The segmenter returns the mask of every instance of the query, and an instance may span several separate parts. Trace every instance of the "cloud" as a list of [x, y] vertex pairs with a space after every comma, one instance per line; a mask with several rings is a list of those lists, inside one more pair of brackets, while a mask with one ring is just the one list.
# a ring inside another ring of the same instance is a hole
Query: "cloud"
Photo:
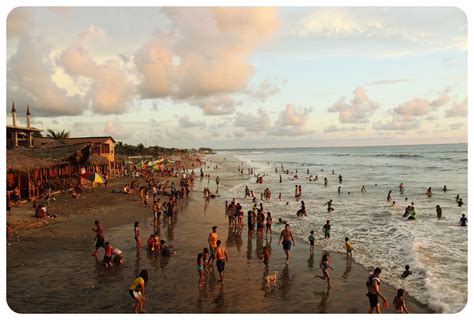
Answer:
[[407, 79], [398, 79], [384, 80], [380, 80], [366, 83], [366, 85], [376, 85], [393, 84], [397, 83], [410, 82], [415, 81], [414, 79], [410, 79], [406, 78]]
[[197, 99], [193, 99], [189, 100], [189, 104], [197, 106], [203, 110], [203, 115], [214, 115], [212, 116], [221, 115], [228, 115], [234, 113], [236, 107], [242, 103], [240, 101], [236, 101], [232, 96], [228, 95], [215, 95], [213, 96]]
[[16, 38], [20, 38], [29, 32], [32, 24], [32, 14], [30, 9], [23, 7], [17, 7], [12, 10], [9, 14], [7, 18], [7, 38], [12, 39]]
[[327, 110], [330, 112], [339, 112], [339, 121], [342, 123], [364, 123], [368, 122], [368, 118], [373, 114], [373, 112], [379, 108], [379, 104], [369, 99], [362, 87], [356, 87], [353, 93], [353, 97], [348, 104], [343, 96]]
[[428, 99], [422, 98], [414, 98], [408, 101], [407, 101], [392, 110], [398, 115], [399, 115], [405, 119], [410, 119], [414, 117], [427, 115], [432, 109], [431, 107], [431, 103]]
[[105, 33], [103, 30], [93, 26], [89, 26], [87, 30], [81, 33], [79, 37], [80, 41], [78, 45], [68, 47], [62, 51], [58, 60], [58, 65], [64, 69], [65, 73], [79, 81], [81, 76], [85, 78], [90, 82], [87, 92], [87, 98], [91, 105], [93, 111], [102, 114], [119, 114], [128, 110], [129, 104], [133, 98], [135, 91], [134, 85], [129, 79], [126, 71], [120, 58], [112, 58], [102, 63], [96, 62], [87, 47], [93, 37], [105, 38]]
[[263, 132], [272, 127], [271, 119], [263, 109], [259, 108], [257, 111], [257, 115], [245, 114], [241, 112], [237, 112], [234, 119], [234, 126], [242, 128], [247, 132]]
[[378, 30], [382, 29], [384, 25], [382, 19], [375, 17], [370, 17], [354, 14], [353, 15], [349, 9], [337, 8], [323, 8], [317, 10], [303, 18], [301, 22], [297, 24], [300, 36], [318, 35], [319, 36], [328, 38], [335, 37], [347, 37], [353, 35], [358, 35], [367, 34], [367, 36], [372, 36]]
[[446, 104], [450, 101], [451, 97], [447, 94], [450, 90], [450, 88], [446, 88], [446, 89], [442, 91], [438, 97], [431, 101], [425, 98], [420, 98], [416, 97], [401, 104], [397, 107], [393, 109], [394, 113], [400, 116], [406, 120], [410, 120], [416, 117], [428, 115], [431, 112]]
[[85, 101], [82, 96], [75, 94], [71, 95], [64, 89], [59, 87], [52, 79], [55, 67], [49, 57], [51, 50], [51, 46], [43, 40], [25, 35], [20, 40], [16, 51], [8, 61], [7, 66], [7, 104], [10, 105], [13, 100], [19, 105], [30, 105], [31, 111], [35, 116], [78, 115], [83, 113], [87, 107]]
[[105, 122], [105, 126], [103, 131], [104, 135], [115, 137], [113, 138], [117, 140], [117, 139], [122, 140], [129, 139], [134, 135], [134, 131], [128, 128], [125, 128], [120, 122], [118, 118], [113, 119], [115, 120], [108, 120]]
[[268, 133], [272, 135], [283, 136], [296, 136], [307, 135], [312, 133], [315, 131], [306, 128], [309, 120], [309, 115], [312, 111], [311, 108], [301, 108], [299, 111], [293, 104], [288, 104], [285, 109], [285, 110], [281, 112], [273, 127]]
[[328, 126], [330, 127], [325, 128], [324, 132], [328, 133], [337, 132], [348, 132], [359, 131], [364, 130], [364, 128], [359, 126], [344, 127], [338, 127], [334, 125]]
[[178, 123], [179, 123], [181, 128], [196, 128], [194, 127], [204, 128], [206, 124], [206, 122], [204, 121], [192, 121], [189, 115], [184, 115], [178, 119]]
[[451, 108], [447, 110], [446, 111], [445, 115], [449, 118], [456, 117], [467, 117], [468, 105], [467, 99], [466, 97], [463, 101], [459, 102], [453, 102]]
[[416, 129], [420, 127], [420, 123], [419, 120], [415, 119], [411, 120], [406, 120], [399, 116], [394, 115], [391, 120], [387, 122], [383, 122], [379, 121], [380, 122], [373, 123], [373, 129], [377, 130], [390, 131], [404, 131], [409, 130]]
[[103, 41], [107, 39], [107, 36], [105, 30], [97, 26], [91, 24], [87, 29], [83, 31], [79, 34], [79, 38], [81, 42], [87, 44], [91, 41], [95, 39], [97, 39]]
[[140, 77], [139, 92], [142, 98], [156, 98], [169, 97], [176, 100], [185, 100], [202, 108], [205, 114], [227, 114], [233, 112], [233, 106], [217, 106], [207, 99], [219, 95], [223, 96], [243, 91], [254, 72], [254, 68], [250, 63], [250, 53], [259, 46], [275, 32], [278, 26], [278, 17], [275, 8], [196, 8], [192, 10], [188, 8], [166, 7], [159, 11], [169, 20], [169, 30], [155, 33], [154, 37], [143, 45], [137, 52], [134, 59]]
[[449, 127], [452, 130], [456, 130], [460, 129], [464, 127], [464, 123], [452, 123], [454, 124], [450, 124]]
[[262, 81], [254, 88], [252, 88], [247, 90], [247, 94], [252, 97], [259, 101], [263, 102], [268, 98], [271, 96], [275, 95], [281, 90], [281, 86], [283, 86], [283, 82], [281, 85], [274, 84], [269, 80], [267, 79]]
[[451, 88], [450, 87], [446, 87], [440, 94], [440, 96], [432, 101], [431, 101], [430, 105], [433, 107], [437, 108], [445, 105], [449, 102], [451, 98], [448, 94], [450, 92]]

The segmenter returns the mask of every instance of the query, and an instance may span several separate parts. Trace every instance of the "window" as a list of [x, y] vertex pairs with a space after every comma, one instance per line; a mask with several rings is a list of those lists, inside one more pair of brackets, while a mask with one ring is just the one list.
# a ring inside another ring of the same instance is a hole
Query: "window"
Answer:
[[110, 153], [110, 145], [108, 144], [103, 144], [101, 147], [101, 153]]

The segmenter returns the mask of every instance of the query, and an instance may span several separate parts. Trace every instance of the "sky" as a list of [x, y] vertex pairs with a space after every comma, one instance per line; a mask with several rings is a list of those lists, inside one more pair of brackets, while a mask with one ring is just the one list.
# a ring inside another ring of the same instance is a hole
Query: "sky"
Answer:
[[33, 126], [41, 129], [68, 130], [73, 137], [111, 135], [118, 141], [130, 144], [142, 143], [146, 146], [234, 148], [348, 146], [442, 143], [467, 143], [467, 19], [463, 11], [454, 7], [123, 7], [19, 7], [11, 11], [7, 19], [7, 123], [11, 124], [11, 104], [15, 101], [19, 125], [25, 125], [26, 105], [30, 107]]

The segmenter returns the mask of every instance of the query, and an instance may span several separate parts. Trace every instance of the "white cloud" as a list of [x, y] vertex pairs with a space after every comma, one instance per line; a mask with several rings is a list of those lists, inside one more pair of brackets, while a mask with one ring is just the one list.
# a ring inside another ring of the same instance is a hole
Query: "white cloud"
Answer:
[[275, 8], [194, 8], [190, 11], [189, 8], [167, 7], [159, 10], [169, 21], [169, 32], [159, 32], [135, 54], [135, 63], [140, 75], [140, 81], [139, 92], [143, 98], [151, 98], [170, 97], [177, 100], [185, 100], [202, 108], [205, 114], [228, 114], [233, 112], [235, 105], [213, 103], [214, 96], [225, 96], [245, 90], [247, 83], [254, 72], [254, 68], [250, 63], [250, 53], [273, 34], [278, 26], [278, 19]]
[[206, 122], [205, 121], [191, 120], [192, 119], [188, 116], [190, 115], [184, 115], [178, 119], [178, 122], [182, 128], [196, 128], [194, 127], [204, 128], [206, 124]]
[[379, 80], [366, 83], [366, 85], [377, 85], [394, 84], [398, 83], [411, 82], [415, 80], [413, 79], [411, 79], [406, 78], [402, 79], [395, 79]]
[[271, 119], [265, 111], [261, 107], [257, 111], [257, 115], [246, 114], [241, 112], [237, 112], [234, 119], [234, 126], [243, 128], [246, 132], [263, 132], [272, 127]]
[[80, 95], [69, 95], [67, 90], [59, 87], [52, 79], [55, 67], [49, 58], [51, 47], [47, 42], [25, 35], [20, 40], [16, 51], [12, 57], [8, 60], [7, 67], [7, 104], [10, 105], [13, 100], [20, 106], [29, 104], [31, 108], [31, 112], [37, 115], [49, 116], [58, 115], [78, 115], [83, 113], [87, 108], [85, 101]]
[[463, 101], [459, 102], [453, 102], [453, 103], [450, 109], [446, 110], [445, 116], [449, 118], [454, 117], [467, 117], [468, 106], [468, 102], [466, 97]]
[[405, 119], [410, 119], [414, 117], [427, 115], [432, 109], [431, 107], [431, 103], [428, 99], [422, 98], [414, 98], [401, 104], [397, 107], [393, 109], [396, 114], [401, 116]]
[[86, 78], [89, 82], [86, 95], [91, 104], [92, 110], [97, 113], [108, 114], [119, 114], [128, 110], [129, 105], [135, 94], [135, 89], [134, 85], [131, 81], [121, 59], [119, 58], [112, 58], [102, 63], [96, 62], [92, 54], [88, 49], [89, 42], [96, 37], [104, 40], [106, 36], [105, 31], [92, 25], [78, 36], [80, 40], [79, 44], [71, 46], [63, 50], [60, 55], [57, 63], [64, 69], [65, 73], [81, 82], [81, 77]]
[[364, 128], [359, 126], [353, 126], [349, 127], [341, 126], [343, 127], [338, 127], [334, 125], [328, 126], [330, 127], [325, 128], [324, 132], [328, 133], [339, 132], [348, 132], [359, 131], [364, 130]]
[[409, 130], [416, 129], [420, 127], [420, 122], [416, 119], [412, 120], [408, 120], [404, 119], [401, 117], [394, 115], [389, 122], [384, 122], [380, 121], [373, 123], [373, 129], [377, 130], [392, 131], [404, 131]]
[[449, 127], [452, 130], [456, 130], [460, 129], [464, 127], [464, 123], [452, 123], [454, 124], [450, 124]]
[[285, 82], [281, 84], [276, 84], [271, 82], [271, 81], [267, 79], [262, 81], [254, 88], [251, 88], [247, 90], [247, 94], [252, 97], [262, 102], [266, 101], [266, 99], [278, 93]]
[[283, 136], [296, 136], [307, 135], [315, 132], [313, 130], [307, 128], [309, 120], [309, 115], [311, 112], [311, 108], [301, 108], [299, 111], [293, 104], [288, 104], [285, 109], [285, 110], [281, 112], [273, 127], [268, 133], [272, 135]]
[[355, 35], [365, 35], [369, 37], [374, 36], [374, 33], [383, 28], [384, 24], [382, 19], [378, 17], [363, 16], [361, 15], [351, 13], [351, 9], [339, 8], [323, 8], [317, 10], [303, 18], [301, 22], [297, 26], [299, 35], [302, 36], [316, 35], [329, 38], [334, 37], [345, 37]]
[[353, 93], [353, 97], [348, 104], [343, 96], [327, 110], [330, 112], [339, 112], [339, 121], [342, 123], [364, 123], [368, 122], [368, 118], [373, 114], [373, 112], [379, 108], [379, 104], [369, 99], [362, 87], [356, 87]]

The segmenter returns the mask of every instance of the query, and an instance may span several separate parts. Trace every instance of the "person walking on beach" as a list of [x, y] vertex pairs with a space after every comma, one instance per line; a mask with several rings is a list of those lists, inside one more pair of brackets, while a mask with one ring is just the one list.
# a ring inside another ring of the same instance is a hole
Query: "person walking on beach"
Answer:
[[140, 230], [139, 226], [139, 222], [135, 222], [134, 225], [134, 238], [136, 242], [136, 245], [137, 253], [139, 253], [141, 248]]
[[309, 249], [310, 255], [314, 254], [314, 241], [315, 243], [314, 231], [311, 231], [309, 236], [308, 239], [310, 244], [310, 248]]
[[215, 253], [217, 246], [218, 239], [217, 230], [217, 226], [213, 226], [212, 228], [212, 232], [209, 235], [208, 240], [210, 255], [208, 262], [209, 265], [211, 265], [215, 258]]
[[324, 237], [326, 238], [330, 238], [330, 228], [331, 228], [330, 224], [330, 220], [327, 220], [325, 226], [324, 224], [323, 229]]
[[369, 313], [374, 313], [372, 312], [380, 313], [380, 306], [378, 301], [378, 297], [381, 297], [383, 301], [385, 307], [388, 307], [388, 303], [386, 298], [382, 294], [380, 290], [380, 276], [382, 272], [380, 268], [376, 267], [369, 277], [366, 284], [368, 291], [367, 295], [369, 299], [370, 305]]
[[286, 224], [284, 229], [281, 233], [278, 243], [278, 245], [282, 242], [283, 247], [286, 257], [286, 264], [289, 264], [291, 245], [295, 246], [295, 243], [292, 232], [291, 232], [289, 224]]
[[224, 283], [224, 274], [225, 262], [229, 261], [228, 256], [225, 247], [221, 247], [221, 241], [217, 239], [216, 256], [216, 264], [219, 274], [220, 278], [219, 282]]
[[92, 256], [97, 256], [98, 254], [98, 250], [100, 247], [105, 248], [104, 240], [105, 242], [104, 235], [104, 231], [98, 220], [96, 220], [95, 223], [96, 228], [93, 228], [92, 231], [94, 231], [96, 234], [96, 241], [95, 250], [92, 254]]
[[329, 269], [333, 269], [330, 265], [330, 259], [328, 254], [324, 254], [322, 257], [320, 264], [320, 268], [322, 269], [323, 276], [315, 276], [327, 281], [327, 288], [329, 289], [331, 288], [330, 281]]
[[134, 300], [135, 300], [135, 304], [133, 310], [133, 312], [137, 313], [139, 312], [143, 313], [145, 312], [144, 308], [145, 294], [145, 285], [148, 281], [148, 274], [147, 270], [141, 270], [139, 274], [135, 279], [131, 286], [129, 288], [129, 293]]

